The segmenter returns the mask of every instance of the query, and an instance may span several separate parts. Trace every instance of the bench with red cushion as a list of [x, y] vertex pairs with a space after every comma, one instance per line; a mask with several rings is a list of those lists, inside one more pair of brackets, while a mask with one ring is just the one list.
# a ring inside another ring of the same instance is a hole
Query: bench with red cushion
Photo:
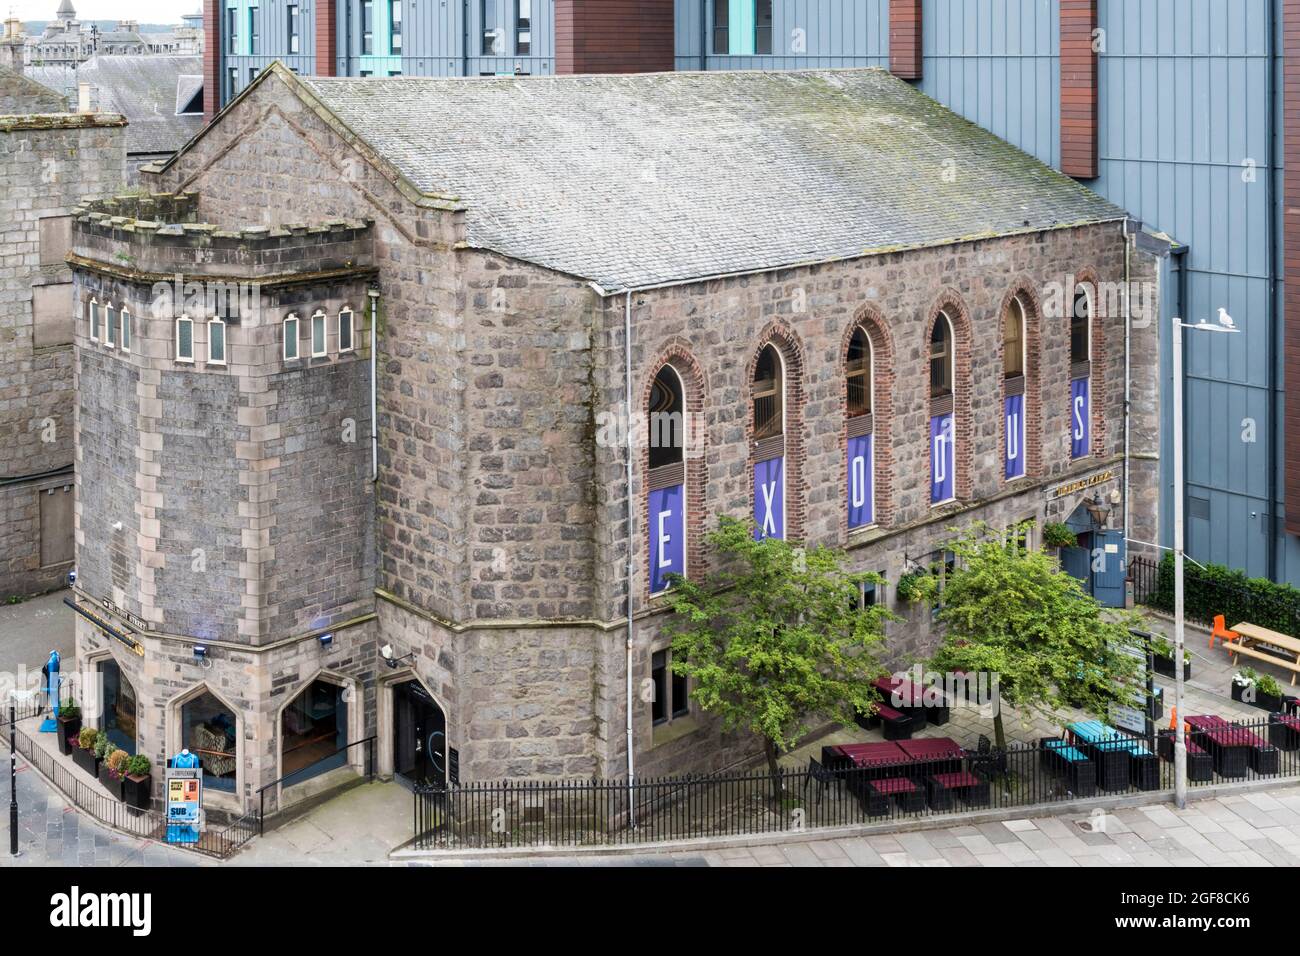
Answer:
[[867, 781], [865, 791], [868, 816], [884, 815], [889, 812], [890, 799], [895, 797], [904, 812], [914, 812], [923, 809], [925, 804], [924, 793], [914, 781], [904, 776]]
[[968, 806], [983, 806], [989, 804], [990, 788], [989, 782], [968, 771], [959, 771], [932, 775], [926, 778], [931, 808], [938, 810], [950, 809], [955, 795], [959, 795]]

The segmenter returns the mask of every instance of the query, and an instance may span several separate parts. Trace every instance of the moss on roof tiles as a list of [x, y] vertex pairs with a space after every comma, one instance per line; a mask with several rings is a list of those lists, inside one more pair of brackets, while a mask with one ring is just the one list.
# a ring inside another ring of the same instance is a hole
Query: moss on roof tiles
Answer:
[[299, 87], [422, 194], [461, 199], [470, 244], [589, 279], [608, 289], [637, 287], [1114, 220], [1125, 214], [1117, 207], [883, 71], [872, 69], [773, 73], [678, 73], [600, 76], [475, 78], [330, 78], [281, 76]]

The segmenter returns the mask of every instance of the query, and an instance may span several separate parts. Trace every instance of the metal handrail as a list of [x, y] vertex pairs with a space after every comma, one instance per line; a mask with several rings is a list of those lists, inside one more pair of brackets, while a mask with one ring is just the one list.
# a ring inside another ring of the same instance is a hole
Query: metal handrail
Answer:
[[299, 775], [315, 766], [357, 746], [367, 745], [367, 766], [366, 777], [371, 781], [375, 779], [374, 745], [378, 735], [371, 735], [365, 738], [345, 745], [309, 764], [277, 779], [260, 788], [257, 792], [259, 802], [258, 817], [258, 836], [264, 836], [265, 805], [265, 792], [282, 784], [285, 780]]

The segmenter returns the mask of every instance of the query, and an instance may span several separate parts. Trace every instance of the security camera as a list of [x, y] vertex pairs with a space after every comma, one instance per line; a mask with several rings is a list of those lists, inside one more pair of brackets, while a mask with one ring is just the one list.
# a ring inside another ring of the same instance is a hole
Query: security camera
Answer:
[[77, 579], [77, 573], [75, 569], [69, 571], [67, 575], [67, 581], [69, 586], [74, 585]]
[[386, 644], [381, 647], [380, 652], [383, 659], [387, 661], [392, 660], [394, 652], [392, 647], [390, 644]]

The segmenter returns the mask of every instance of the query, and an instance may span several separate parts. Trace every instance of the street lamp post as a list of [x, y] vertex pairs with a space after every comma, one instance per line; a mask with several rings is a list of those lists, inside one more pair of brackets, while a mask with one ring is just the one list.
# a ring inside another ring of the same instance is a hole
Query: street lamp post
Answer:
[[1173, 480], [1174, 486], [1173, 549], [1175, 569], [1174, 590], [1175, 637], [1174, 646], [1175, 696], [1174, 704], [1176, 720], [1174, 755], [1175, 775], [1175, 804], [1180, 810], [1186, 807], [1187, 777], [1187, 758], [1183, 701], [1184, 687], [1184, 509], [1183, 390], [1182, 345], [1184, 328], [1199, 331], [1234, 333], [1238, 331], [1225, 311], [1221, 309], [1219, 326], [1204, 322], [1188, 326], [1176, 315], [1173, 319], [1172, 364], [1173, 376]]
[[10, 840], [10, 854], [14, 857], [18, 856], [18, 807], [16, 789], [16, 701], [11, 695], [9, 709], [9, 738], [11, 782], [11, 797], [9, 818]]

